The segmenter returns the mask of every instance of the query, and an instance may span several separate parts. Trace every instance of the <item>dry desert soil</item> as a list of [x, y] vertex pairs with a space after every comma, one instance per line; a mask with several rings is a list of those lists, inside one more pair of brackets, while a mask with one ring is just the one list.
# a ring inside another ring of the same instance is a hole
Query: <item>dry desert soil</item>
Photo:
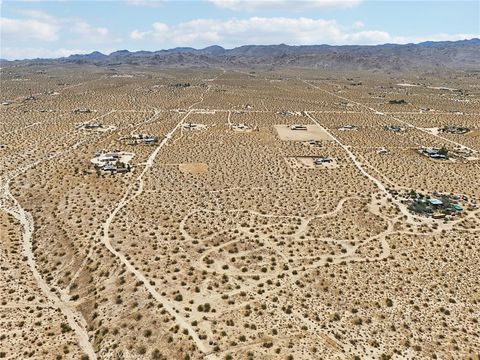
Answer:
[[[279, 69], [260, 70], [208, 69], [162, 69], [121, 66], [112, 69], [87, 65], [49, 66], [8, 66], [1, 69], [0, 146], [0, 359], [479, 359], [480, 269], [480, 161], [480, 73], [419, 74], [331, 73], [319, 70]], [[462, 209], [433, 214], [416, 212], [410, 206], [414, 198], [424, 207], [433, 198], [454, 199]], [[115, 159], [124, 172], [96, 168], [90, 160], [99, 154], [128, 155], [128, 164]], [[453, 155], [447, 160], [435, 160], [418, 152], [423, 148], [445, 148]], [[153, 144], [129, 144], [122, 139], [142, 134], [157, 137]], [[431, 130], [449, 126], [470, 128], [463, 134]], [[314, 164], [317, 158], [331, 158], [332, 163]], [[289, 130], [292, 124], [306, 125], [306, 130]], [[388, 125], [403, 127], [398, 133], [384, 129]]]

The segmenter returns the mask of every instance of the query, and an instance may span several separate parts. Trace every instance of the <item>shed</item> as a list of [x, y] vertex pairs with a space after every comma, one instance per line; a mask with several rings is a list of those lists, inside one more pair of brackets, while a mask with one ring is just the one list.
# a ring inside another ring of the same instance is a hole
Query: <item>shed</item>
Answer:
[[334, 160], [328, 157], [319, 157], [314, 159], [314, 164], [316, 165], [320, 165], [326, 163], [330, 163]]
[[290, 129], [293, 130], [307, 130], [307, 127], [305, 125], [301, 124], [292, 124], [294, 125], [290, 125]]
[[454, 204], [453, 203], [452, 208], [459, 212], [463, 210], [463, 208], [458, 204]]
[[101, 170], [106, 171], [112, 172], [112, 173], [117, 171], [117, 168], [114, 166], [110, 165], [106, 165], [102, 167]]

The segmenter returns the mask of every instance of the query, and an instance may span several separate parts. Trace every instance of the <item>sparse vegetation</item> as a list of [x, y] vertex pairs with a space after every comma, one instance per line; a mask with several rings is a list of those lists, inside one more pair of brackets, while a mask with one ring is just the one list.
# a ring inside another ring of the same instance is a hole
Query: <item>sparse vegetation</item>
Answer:
[[[39, 93], [34, 100], [13, 103], [0, 109], [8, 123], [0, 162], [3, 173], [0, 224], [2, 234], [1, 271], [3, 278], [0, 302], [4, 309], [0, 328], [1, 358], [81, 358], [126, 356], [153, 359], [199, 359], [213, 353], [220, 359], [255, 359], [368, 358], [391, 359], [399, 357], [442, 358], [478, 352], [478, 260], [473, 255], [478, 250], [480, 222], [477, 160], [438, 162], [417, 154], [418, 146], [433, 148], [450, 157], [457, 149], [453, 141], [472, 149], [473, 157], [480, 148], [475, 115], [478, 94], [466, 74], [452, 79], [470, 89], [471, 101], [453, 103], [467, 114], [447, 114], [453, 102], [430, 87], [412, 87], [407, 93], [395, 85], [404, 80], [378, 73], [340, 75], [326, 70], [291, 69], [243, 71], [202, 68], [196, 70], [123, 68], [114, 71], [132, 73], [132, 77], [110, 77], [112, 70], [101, 67], [44, 67], [48, 77], [34, 71], [42, 65], [12, 67], [2, 74], [2, 95], [14, 100], [28, 93], [24, 83], [12, 81], [15, 75], [31, 78]], [[135, 146], [130, 171], [114, 177], [89, 165], [93, 153], [145, 139], [147, 133], [152, 146]], [[74, 124], [97, 122], [100, 116], [104, 131], [79, 131]], [[430, 130], [450, 126], [455, 119], [468, 133]], [[313, 159], [335, 159], [331, 166], [314, 166]], [[445, 217], [438, 216], [442, 209], [429, 199], [443, 200]], [[304, 130], [289, 130], [292, 123], [306, 125]], [[41, 94], [44, 88], [54, 88], [58, 95]], [[437, 112], [418, 111], [421, 107], [436, 108]], [[81, 106], [93, 111], [72, 113]], [[339, 130], [349, 123], [354, 131]], [[380, 157], [378, 148], [390, 150]], [[41, 109], [55, 109], [47, 115]]]

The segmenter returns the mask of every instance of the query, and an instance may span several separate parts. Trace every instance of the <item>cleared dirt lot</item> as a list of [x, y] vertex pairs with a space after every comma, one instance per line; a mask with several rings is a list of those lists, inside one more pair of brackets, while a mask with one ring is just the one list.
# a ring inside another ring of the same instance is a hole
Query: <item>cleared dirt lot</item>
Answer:
[[289, 125], [274, 125], [274, 127], [277, 132], [279, 138], [283, 141], [304, 141], [315, 140], [330, 141], [334, 139], [318, 125], [305, 125], [307, 129], [305, 130], [292, 130]]
[[180, 171], [187, 173], [196, 174], [200, 174], [204, 173], [208, 171], [208, 165], [204, 163], [189, 163], [187, 164], [180, 164], [179, 167]]

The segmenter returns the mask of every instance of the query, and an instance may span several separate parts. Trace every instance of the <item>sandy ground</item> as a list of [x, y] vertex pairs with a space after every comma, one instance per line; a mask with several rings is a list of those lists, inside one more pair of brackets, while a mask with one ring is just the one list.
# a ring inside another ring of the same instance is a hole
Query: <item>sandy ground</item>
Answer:
[[204, 163], [188, 163], [186, 164], [180, 164], [179, 166], [179, 170], [185, 173], [196, 174], [202, 174], [207, 172], [208, 170], [208, 165]]
[[[48, 69], [55, 78], [46, 77], [27, 67], [10, 69], [33, 81], [10, 82], [1, 90], [13, 104], [0, 109], [1, 144], [5, 144], [0, 161], [0, 228], [3, 236], [0, 245], [0, 353], [8, 359], [208, 359], [463, 359], [478, 355], [479, 272], [477, 255], [480, 224], [479, 161], [451, 162], [431, 161], [415, 152], [420, 146], [480, 149], [479, 137], [434, 133], [425, 129], [450, 125], [477, 127], [480, 93], [474, 90], [475, 79], [466, 74], [427, 78], [429, 84], [470, 89], [469, 102], [450, 101], [439, 91], [420, 86], [402, 90], [391, 85], [416, 80], [417, 74], [348, 74], [363, 85], [350, 87], [346, 74], [319, 74], [319, 70], [241, 71], [218, 69], [146, 70], [118, 69], [133, 76], [111, 78], [111, 71], [73, 67]], [[129, 176], [108, 176], [91, 172], [91, 156], [100, 149], [116, 149], [118, 140], [134, 133], [150, 134], [162, 140], [154, 146], [135, 146], [136, 171]], [[404, 195], [413, 191], [433, 196], [434, 191], [459, 195], [464, 210], [439, 220], [410, 211]], [[93, 121], [100, 116], [103, 124], [116, 127], [110, 132], [75, 131], [74, 123]], [[232, 131], [232, 123], [254, 124], [256, 130], [242, 136]], [[387, 124], [400, 124], [409, 130], [398, 135], [383, 130]], [[285, 124], [290, 121], [309, 125], [307, 131], [290, 131]], [[336, 162], [313, 167], [314, 157], [329, 156]], [[85, 106], [99, 111], [94, 114], [72, 114], [71, 109]], [[204, 124], [204, 131], [186, 131], [185, 123]], [[387, 100], [405, 98], [410, 105], [389, 105]], [[193, 83], [188, 89], [173, 89], [169, 83]], [[39, 99], [22, 102], [30, 87]], [[357, 131], [338, 131], [344, 123], [356, 126]], [[421, 113], [418, 108], [437, 108], [436, 113]], [[58, 90], [58, 96], [45, 95], [45, 88]], [[378, 148], [388, 148], [389, 156], [378, 155]], [[308, 140], [319, 140], [317, 146], [304, 146]], [[463, 101], [463, 94], [448, 94]]]

